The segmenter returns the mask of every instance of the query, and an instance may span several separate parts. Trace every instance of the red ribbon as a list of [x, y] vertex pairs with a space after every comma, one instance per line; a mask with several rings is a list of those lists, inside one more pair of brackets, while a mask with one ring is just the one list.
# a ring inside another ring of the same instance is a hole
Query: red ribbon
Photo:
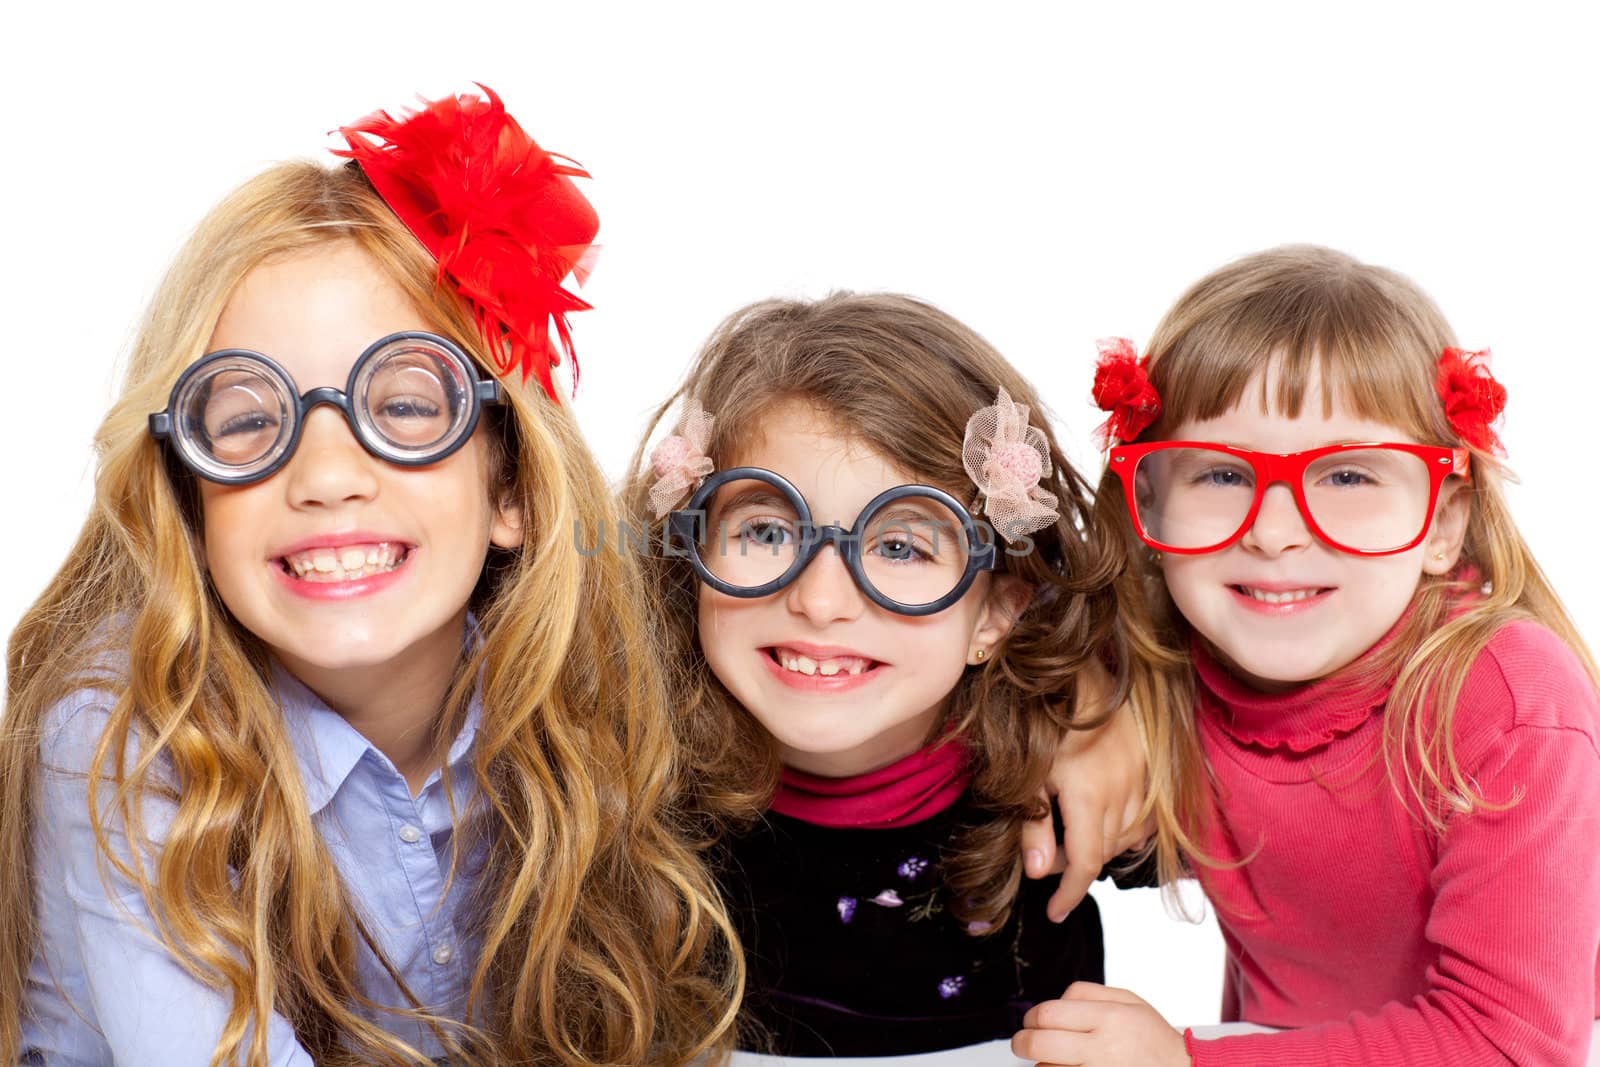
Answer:
[[1489, 368], [1490, 350], [1470, 351], [1448, 346], [1437, 363], [1436, 386], [1450, 424], [1463, 441], [1482, 452], [1504, 457], [1504, 448], [1492, 425], [1503, 413], [1507, 397], [1505, 387], [1493, 378]]
[[1093, 398], [1099, 408], [1110, 413], [1110, 417], [1094, 432], [1101, 450], [1107, 449], [1112, 441], [1129, 442], [1160, 417], [1163, 402], [1147, 376], [1147, 359], [1140, 359], [1131, 342], [1124, 338], [1104, 338], [1097, 342], [1099, 353], [1093, 387]]
[[507, 112], [496, 93], [480, 85], [487, 99], [467, 94], [424, 103], [423, 109], [397, 119], [380, 110], [339, 131], [350, 146], [334, 154], [356, 160], [383, 200], [437, 260], [439, 281], [448, 278], [473, 308], [481, 336], [500, 375], [519, 366], [524, 381], [534, 374], [552, 400], [558, 400], [551, 373], [565, 354], [572, 359], [574, 389], [579, 372], [565, 315], [590, 306], [560, 284], [570, 272], [585, 280], [591, 243], [598, 230], [597, 214], [570, 179], [589, 176], [580, 168], [541, 149]]

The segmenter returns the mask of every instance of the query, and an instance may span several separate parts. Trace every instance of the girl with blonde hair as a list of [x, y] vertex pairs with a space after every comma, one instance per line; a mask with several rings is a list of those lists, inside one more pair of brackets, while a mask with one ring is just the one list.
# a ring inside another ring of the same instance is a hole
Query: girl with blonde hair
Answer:
[[[818, 301], [767, 300], [735, 312], [714, 332], [654, 421], [681, 405], [681, 423], [644, 458], [642, 444], [628, 492], [633, 522], [650, 526], [649, 593], [666, 620], [668, 655], [684, 667], [679, 713], [696, 757], [708, 807], [727, 819], [720, 877], [744, 945], [750, 977], [741, 1047], [793, 1055], [891, 1055], [956, 1047], [1011, 1036], [1028, 1004], [1058, 994], [1070, 980], [1103, 975], [1101, 929], [1093, 900], [1052, 909], [1048, 884], [1021, 882], [1023, 825], [1038, 814], [1051, 761], [1072, 730], [1104, 722], [1101, 662], [1121, 660], [1113, 582], [1123, 563], [1119, 544], [1095, 535], [1090, 493], [1057, 446], [1030, 384], [980, 336], [944, 312], [907, 296], [839, 293]], [[1116, 809], [1086, 821], [1115, 840], [1125, 821]]]
[[1179, 1034], [1132, 992], [1082, 984], [1035, 1010], [1013, 1048], [1026, 1058], [1083, 1065], [1582, 1063], [1591, 1037], [1600, 949], [1600, 708], [1595, 661], [1513, 523], [1495, 426], [1506, 398], [1481, 353], [1461, 351], [1437, 306], [1407, 278], [1324, 248], [1293, 245], [1245, 257], [1200, 280], [1168, 312], [1141, 360], [1126, 342], [1107, 344], [1096, 386], [1113, 446], [1098, 501], [1133, 553], [1123, 606], [1146, 636], [1134, 643], [1136, 672], [1151, 680], [1146, 710], [1164, 734], [1166, 789], [1156, 789], [1165, 851], [1186, 853], [1215, 908], [1229, 952], [1224, 1017], [1286, 1030], [1202, 1040]]
[[683, 771], [666, 715], [666, 687], [630, 559], [575, 552], [569, 530], [616, 525], [611, 494], [550, 377], [565, 345], [564, 313], [584, 306], [560, 286], [595, 232], [594, 214], [568, 178], [578, 172], [540, 151], [492, 95], [441, 100], [400, 121], [380, 113], [345, 131], [351, 164], [284, 163], [243, 184], [204, 219], [163, 281], [140, 332], [121, 395], [99, 431], [95, 505], [69, 558], [11, 637], [0, 749], [0, 1005], [0, 1061], [60, 1064], [681, 1064], [725, 1045], [741, 977], [730, 928], [679, 811]]

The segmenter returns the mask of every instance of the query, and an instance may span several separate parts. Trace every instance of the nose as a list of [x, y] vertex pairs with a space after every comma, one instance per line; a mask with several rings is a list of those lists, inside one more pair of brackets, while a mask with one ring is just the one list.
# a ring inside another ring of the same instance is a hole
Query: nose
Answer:
[[1313, 537], [1289, 486], [1281, 482], [1267, 486], [1259, 511], [1241, 541], [1245, 548], [1270, 558], [1309, 544]]
[[865, 600], [840, 556], [836, 545], [828, 544], [823, 547], [785, 591], [788, 608], [793, 613], [803, 616], [815, 626], [822, 627], [832, 622], [857, 618], [864, 609]]
[[330, 406], [319, 406], [307, 414], [295, 452], [282, 472], [292, 506], [305, 508], [336, 507], [369, 499], [376, 495], [378, 488], [376, 465], [382, 461], [368, 453], [356, 439], [342, 414]]

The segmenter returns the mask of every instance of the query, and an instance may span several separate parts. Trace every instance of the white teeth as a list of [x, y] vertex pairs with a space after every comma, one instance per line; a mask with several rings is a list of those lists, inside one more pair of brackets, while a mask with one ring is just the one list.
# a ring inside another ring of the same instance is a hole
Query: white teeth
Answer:
[[832, 677], [841, 674], [852, 676], [860, 675], [869, 666], [870, 661], [860, 657], [838, 657], [818, 660], [780, 648], [774, 650], [778, 662], [785, 670], [810, 676], [821, 675], [827, 677]]
[[342, 546], [338, 548], [319, 548], [284, 556], [283, 562], [290, 573], [303, 580], [318, 582], [336, 582], [368, 577], [394, 569], [406, 557], [404, 548], [388, 542], [374, 544]]
[[1302, 601], [1316, 594], [1316, 589], [1300, 589], [1282, 592], [1273, 592], [1247, 587], [1241, 587], [1252, 599], [1269, 604], [1284, 604]]

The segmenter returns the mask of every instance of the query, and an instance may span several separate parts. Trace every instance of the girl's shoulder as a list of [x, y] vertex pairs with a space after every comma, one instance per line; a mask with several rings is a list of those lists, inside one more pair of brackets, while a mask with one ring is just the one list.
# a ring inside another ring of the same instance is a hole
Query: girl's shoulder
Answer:
[[1580, 655], [1560, 636], [1534, 620], [1513, 620], [1501, 626], [1486, 643], [1469, 669], [1459, 697], [1457, 721], [1474, 733], [1501, 735], [1520, 730], [1568, 730], [1587, 739], [1591, 747], [1600, 748], [1600, 697]]
[[[99, 740], [110, 720], [120, 696], [107, 687], [87, 686], [68, 693], [49, 707], [38, 721], [38, 739], [41, 767], [48, 773], [74, 775], [88, 774]], [[130, 735], [130, 749], [135, 748], [138, 740]]]

